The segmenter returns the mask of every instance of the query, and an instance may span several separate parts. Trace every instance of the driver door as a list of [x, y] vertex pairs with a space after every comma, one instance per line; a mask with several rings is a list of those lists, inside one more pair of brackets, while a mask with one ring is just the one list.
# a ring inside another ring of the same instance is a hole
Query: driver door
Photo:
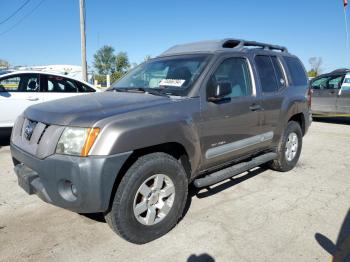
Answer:
[[350, 75], [347, 75], [342, 85], [337, 101], [337, 113], [340, 114], [344, 114], [349, 115], [350, 113]]
[[[213, 73], [209, 77], [205, 87], [206, 95], [203, 96], [206, 101], [203, 101], [202, 110], [201, 132], [202, 170], [228, 162], [248, 153], [259, 149], [264, 143], [261, 137], [259, 137], [261, 129], [259, 124], [260, 112], [260, 100], [256, 95], [255, 87], [252, 80], [253, 78], [248, 59], [244, 57], [229, 57], [222, 60], [218, 65]], [[231, 93], [221, 100], [216, 102], [212, 102], [208, 101], [207, 97], [212, 87], [215, 88], [216, 83], [222, 83], [229, 84], [232, 88]]]
[[0, 120], [0, 127], [12, 127], [17, 117], [28, 107], [35, 104], [42, 102], [42, 96], [40, 92], [40, 87], [39, 78], [37, 74], [19, 74], [17, 75], [7, 76], [0, 78], [0, 113], [1, 111]]

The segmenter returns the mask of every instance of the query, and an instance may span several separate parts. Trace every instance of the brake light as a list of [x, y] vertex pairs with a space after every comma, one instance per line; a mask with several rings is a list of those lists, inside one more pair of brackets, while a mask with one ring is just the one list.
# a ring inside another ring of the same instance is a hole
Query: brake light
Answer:
[[308, 88], [307, 96], [307, 100], [309, 108], [311, 108], [312, 98], [312, 89], [310, 88]]

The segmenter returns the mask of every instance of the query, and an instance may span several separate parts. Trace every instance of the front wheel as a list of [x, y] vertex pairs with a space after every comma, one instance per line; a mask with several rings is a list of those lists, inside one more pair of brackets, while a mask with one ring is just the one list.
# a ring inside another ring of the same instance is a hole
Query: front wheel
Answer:
[[278, 155], [277, 159], [270, 162], [269, 165], [270, 168], [277, 171], [284, 172], [289, 171], [293, 169], [297, 163], [299, 159], [302, 147], [302, 131], [300, 125], [294, 121], [290, 121], [287, 125], [286, 129], [282, 137], [277, 150]]
[[128, 241], [137, 244], [143, 244], [151, 241], [165, 234], [175, 226], [182, 214], [187, 198], [188, 186], [188, 182], [186, 174], [182, 166], [176, 159], [169, 155], [164, 153], [153, 153], [141, 157], [131, 166], [122, 179], [114, 198], [111, 210], [104, 216], [107, 222], [113, 231]]

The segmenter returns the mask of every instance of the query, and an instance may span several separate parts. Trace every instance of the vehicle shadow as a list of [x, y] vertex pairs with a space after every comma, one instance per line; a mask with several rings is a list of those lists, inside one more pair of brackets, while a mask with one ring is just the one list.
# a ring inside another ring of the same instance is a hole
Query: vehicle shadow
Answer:
[[0, 131], [0, 147], [5, 146], [11, 145], [10, 144], [10, 138], [12, 129], [10, 128], [1, 128]]
[[327, 237], [320, 233], [316, 233], [315, 236], [316, 241], [320, 244], [321, 247], [325, 250], [331, 255], [332, 255], [332, 260], [330, 261], [337, 262], [350, 262], [350, 209], [349, 209], [346, 216], [345, 217], [341, 227], [339, 231], [337, 239], [335, 244]]
[[206, 253], [202, 254], [201, 254], [197, 256], [197, 255], [192, 254], [187, 260], [187, 262], [215, 262], [215, 259], [213, 257]]
[[227, 182], [200, 189], [196, 188], [193, 184], [190, 184], [188, 196], [187, 200], [182, 217], [183, 218], [184, 218], [188, 211], [191, 205], [193, 196], [194, 197], [196, 197], [200, 199], [212, 196], [223, 191], [241, 183], [262, 173], [267, 170], [267, 169], [263, 167], [259, 167], [257, 168], [247, 172], [246, 174], [228, 179]]
[[350, 117], [313, 117], [313, 121], [318, 122], [333, 124], [337, 124], [350, 125]]
[[85, 213], [87, 214], [80, 213], [80, 215], [84, 216], [84, 217], [94, 221], [102, 223], [106, 223], [106, 221], [104, 217], [103, 213]]
[[11, 145], [10, 144], [10, 138], [6, 138], [0, 137], [0, 147], [7, 146]]
[[[212, 196], [245, 181], [258, 175], [262, 173], [268, 169], [262, 167], [258, 167], [250, 171], [243, 175], [233, 178], [227, 179], [227, 182], [205, 188], [200, 189], [196, 188], [193, 184], [190, 184], [187, 199], [183, 213], [180, 219], [180, 221], [185, 217], [190, 208], [192, 201], [192, 197], [196, 197], [200, 199]], [[103, 213], [92, 213], [88, 214], [79, 214], [89, 219], [102, 223], [106, 223]], [[190, 260], [193, 261], [213, 261], [211, 260]]]

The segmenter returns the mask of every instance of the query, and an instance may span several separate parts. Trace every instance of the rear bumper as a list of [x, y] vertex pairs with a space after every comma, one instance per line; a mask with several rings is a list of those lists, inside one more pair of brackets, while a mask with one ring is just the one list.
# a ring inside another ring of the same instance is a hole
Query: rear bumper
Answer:
[[307, 133], [311, 125], [313, 120], [312, 115], [312, 113], [310, 109], [305, 115], [305, 129], [304, 136]]
[[110, 199], [116, 177], [125, 161], [130, 156], [131, 152], [109, 156], [100, 156], [80, 157], [61, 155], [52, 155], [44, 159], [39, 159], [27, 153], [15, 146], [11, 144], [11, 152], [15, 165], [15, 172], [18, 178], [19, 185], [29, 194], [35, 194], [43, 200], [54, 205], [79, 213], [88, 213], [103, 212], [108, 209]]

